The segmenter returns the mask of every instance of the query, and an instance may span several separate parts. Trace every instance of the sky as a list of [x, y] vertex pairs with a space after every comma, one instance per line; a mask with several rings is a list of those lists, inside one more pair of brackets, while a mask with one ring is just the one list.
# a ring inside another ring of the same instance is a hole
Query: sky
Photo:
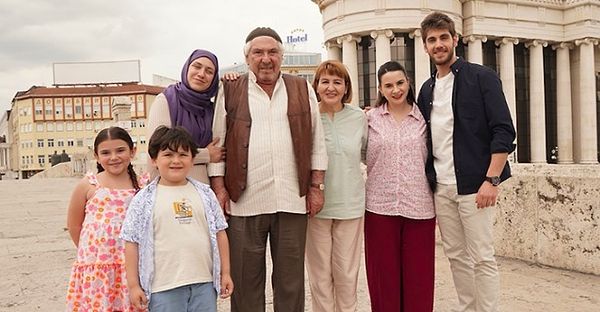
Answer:
[[179, 79], [183, 63], [195, 48], [208, 49], [218, 56], [220, 68], [244, 61], [242, 49], [246, 35], [257, 26], [267, 26], [275, 29], [284, 40], [295, 29], [303, 29], [309, 40], [301, 49], [313, 52], [323, 52], [322, 17], [316, 4], [310, 0], [124, 0], [117, 1], [97, 0], [0, 0], [0, 94], [0, 115], [10, 108], [10, 103], [16, 92], [26, 90], [33, 86], [51, 86], [53, 82], [52, 64], [63, 62], [85, 62], [131, 60], [140, 60], [142, 83], [151, 84], [153, 74]]

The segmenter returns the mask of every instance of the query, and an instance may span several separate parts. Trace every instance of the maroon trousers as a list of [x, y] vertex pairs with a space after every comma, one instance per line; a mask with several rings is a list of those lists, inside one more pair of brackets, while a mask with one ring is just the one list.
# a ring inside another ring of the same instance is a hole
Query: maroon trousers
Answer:
[[410, 219], [400, 216], [388, 216], [375, 214], [367, 211], [365, 215], [365, 248], [366, 270], [372, 310], [374, 312], [433, 312], [434, 292], [435, 235], [435, 218], [423, 220]]

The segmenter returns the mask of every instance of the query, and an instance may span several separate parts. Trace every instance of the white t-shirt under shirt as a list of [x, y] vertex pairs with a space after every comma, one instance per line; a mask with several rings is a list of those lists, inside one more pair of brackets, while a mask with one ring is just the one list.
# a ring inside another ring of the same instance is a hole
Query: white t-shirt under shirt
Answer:
[[173, 186], [157, 185], [156, 204], [153, 211], [154, 241], [154, 277], [152, 281], [152, 293], [173, 289], [188, 284], [212, 282], [212, 254], [207, 222], [201, 197], [192, 184], [188, 182], [185, 186]]
[[456, 183], [453, 154], [453, 133], [454, 121], [452, 103], [452, 95], [454, 79], [454, 74], [451, 72], [439, 79], [436, 75], [436, 79], [433, 96], [433, 105], [431, 113], [432, 152], [434, 159], [434, 166], [437, 176], [437, 182], [441, 184], [451, 185]]

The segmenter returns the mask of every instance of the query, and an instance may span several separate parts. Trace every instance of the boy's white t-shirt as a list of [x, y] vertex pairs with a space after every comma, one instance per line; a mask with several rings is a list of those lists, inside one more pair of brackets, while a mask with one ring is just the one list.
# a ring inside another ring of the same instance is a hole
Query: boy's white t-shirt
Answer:
[[152, 280], [152, 293], [173, 289], [190, 284], [212, 282], [212, 252], [207, 221], [205, 215], [203, 203], [200, 195], [189, 181], [185, 186], [168, 186], [157, 184], [156, 203], [153, 211], [154, 251], [154, 276]]
[[430, 116], [431, 120], [432, 148], [433, 160], [437, 178], [437, 182], [441, 184], [451, 185], [456, 184], [456, 178], [454, 165], [453, 148], [453, 137], [454, 121], [452, 103], [452, 95], [454, 80], [454, 74], [450, 71], [447, 75], [441, 78], [436, 78], [433, 94], [433, 105]]

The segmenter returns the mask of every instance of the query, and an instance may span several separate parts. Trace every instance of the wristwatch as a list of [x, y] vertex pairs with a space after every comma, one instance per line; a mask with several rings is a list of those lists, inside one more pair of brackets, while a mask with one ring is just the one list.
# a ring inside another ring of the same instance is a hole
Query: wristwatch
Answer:
[[501, 182], [501, 180], [499, 176], [494, 176], [490, 177], [486, 176], [484, 180], [490, 183], [494, 186], [498, 186]]
[[314, 187], [322, 191], [325, 189], [325, 185], [322, 183], [311, 183], [311, 187]]

